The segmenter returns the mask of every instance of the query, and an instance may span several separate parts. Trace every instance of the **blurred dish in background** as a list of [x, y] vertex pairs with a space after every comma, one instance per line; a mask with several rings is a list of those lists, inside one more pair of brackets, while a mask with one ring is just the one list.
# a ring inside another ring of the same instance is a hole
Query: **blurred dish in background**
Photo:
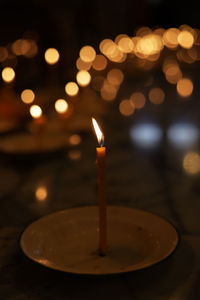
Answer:
[[17, 121], [9, 119], [0, 119], [0, 134], [6, 134], [14, 131], [19, 129], [20, 127], [19, 123]]
[[43, 134], [40, 138], [36, 135], [25, 133], [22, 133], [18, 134], [14, 134], [0, 139], [0, 152], [8, 154], [26, 155], [31, 154], [36, 154], [56, 151], [60, 149], [64, 149], [69, 147], [70, 145], [69, 140], [69, 136], [65, 134], [59, 134], [61, 135], [55, 134], [56, 135]]

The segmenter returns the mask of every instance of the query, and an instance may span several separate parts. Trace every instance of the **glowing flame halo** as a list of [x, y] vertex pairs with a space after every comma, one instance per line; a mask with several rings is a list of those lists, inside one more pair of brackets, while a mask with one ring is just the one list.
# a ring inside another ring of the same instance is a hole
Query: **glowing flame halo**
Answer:
[[104, 136], [98, 124], [94, 118], [92, 118], [92, 121], [93, 125], [97, 138], [98, 142], [101, 147], [103, 147], [104, 141]]

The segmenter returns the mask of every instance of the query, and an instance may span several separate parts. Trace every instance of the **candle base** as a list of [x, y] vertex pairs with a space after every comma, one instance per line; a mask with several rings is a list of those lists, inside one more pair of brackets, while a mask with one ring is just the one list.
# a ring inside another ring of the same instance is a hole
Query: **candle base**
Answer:
[[152, 265], [162, 260], [171, 254], [176, 247], [178, 242], [178, 236], [176, 231], [173, 226], [161, 218], [148, 212], [125, 207], [108, 206], [108, 248], [105, 256], [100, 256], [98, 249], [98, 207], [90, 206], [69, 209], [51, 214], [40, 219], [29, 225], [22, 235], [20, 243], [23, 251], [30, 259], [40, 264], [53, 269], [76, 274], [101, 275], [123, 273], [138, 270]]

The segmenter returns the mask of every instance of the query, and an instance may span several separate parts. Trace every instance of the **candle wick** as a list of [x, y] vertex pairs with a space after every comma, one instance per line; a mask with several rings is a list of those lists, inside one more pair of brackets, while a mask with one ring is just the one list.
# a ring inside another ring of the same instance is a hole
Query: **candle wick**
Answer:
[[103, 136], [100, 142], [100, 147], [103, 147], [104, 145], [104, 138]]

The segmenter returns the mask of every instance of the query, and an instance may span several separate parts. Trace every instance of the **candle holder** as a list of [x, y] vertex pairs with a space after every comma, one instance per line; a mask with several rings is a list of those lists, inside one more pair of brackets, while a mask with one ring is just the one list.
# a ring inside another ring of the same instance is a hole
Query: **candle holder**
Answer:
[[34, 222], [26, 228], [21, 237], [20, 244], [25, 255], [35, 262], [49, 268], [65, 272], [77, 274], [100, 275], [114, 274], [134, 271], [148, 267], [163, 260], [173, 252], [178, 243], [178, 235], [174, 227], [164, 219], [151, 213], [144, 211], [126, 207], [108, 206], [107, 210], [108, 218], [108, 244], [105, 256], [100, 256], [98, 249], [98, 206], [88, 206], [84, 207], [73, 208], [61, 211], [45, 216]]

